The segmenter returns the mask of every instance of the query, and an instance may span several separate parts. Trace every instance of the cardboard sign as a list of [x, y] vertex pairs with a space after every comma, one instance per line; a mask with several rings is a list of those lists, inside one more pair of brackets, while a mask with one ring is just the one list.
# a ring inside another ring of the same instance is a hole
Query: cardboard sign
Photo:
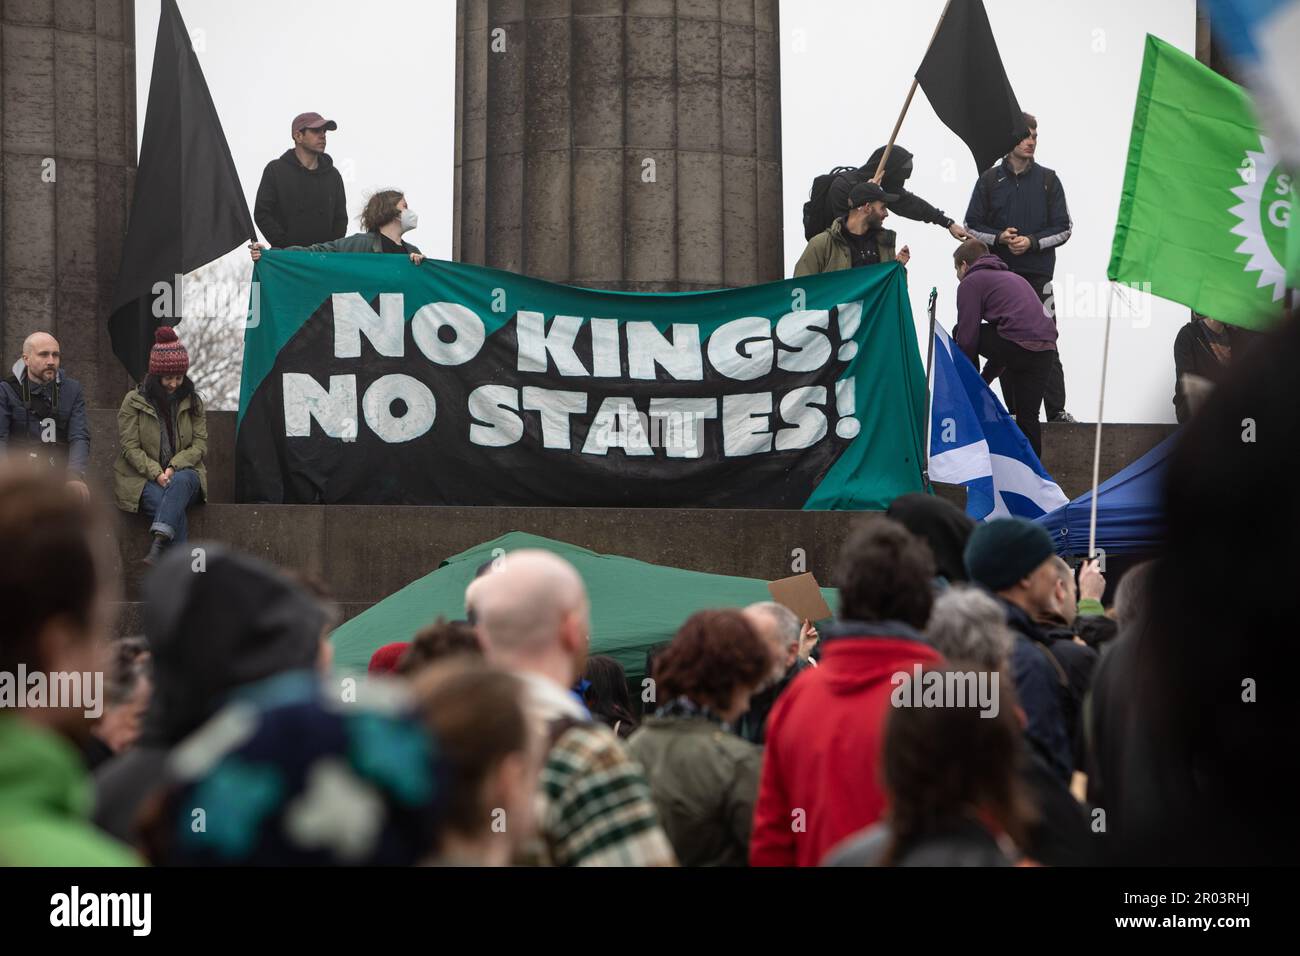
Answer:
[[810, 572], [768, 583], [768, 588], [773, 600], [792, 611], [801, 621], [806, 620], [814, 622], [832, 617], [833, 613], [824, 598], [814, 575]]

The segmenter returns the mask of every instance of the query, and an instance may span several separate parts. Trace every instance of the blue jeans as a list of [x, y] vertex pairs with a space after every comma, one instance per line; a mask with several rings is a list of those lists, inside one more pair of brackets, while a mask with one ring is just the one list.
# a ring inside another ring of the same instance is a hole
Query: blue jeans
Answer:
[[159, 533], [177, 543], [187, 540], [187, 528], [186, 509], [199, 496], [201, 489], [199, 475], [194, 469], [177, 470], [166, 488], [159, 486], [155, 480], [147, 482], [141, 495], [140, 508], [143, 513], [154, 519], [150, 529], [151, 533]]

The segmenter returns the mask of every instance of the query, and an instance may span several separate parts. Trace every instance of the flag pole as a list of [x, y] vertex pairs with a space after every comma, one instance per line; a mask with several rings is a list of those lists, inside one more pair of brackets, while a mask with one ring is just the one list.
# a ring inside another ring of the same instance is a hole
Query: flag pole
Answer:
[[1096, 552], [1097, 496], [1099, 480], [1102, 427], [1104, 412], [1104, 402], [1114, 291], [1113, 281], [1108, 288], [1106, 324], [1105, 328], [1098, 411], [1095, 439], [1092, 486], [1088, 557], [1092, 560]]
[[[905, 117], [909, 109], [920, 81], [914, 76], [909, 91], [873, 178], [872, 181], [879, 183], [882, 178], [889, 157]], [[947, 0], [926, 50], [927, 54], [937, 36], [953, 0]]]
[[926, 365], [926, 378], [927, 382], [925, 416], [925, 432], [923, 478], [923, 486], [932, 491], [929, 475], [929, 469], [932, 428], [933, 374], [933, 365], [936, 319], [937, 287], [932, 287], [928, 303], [929, 324], [928, 347]]

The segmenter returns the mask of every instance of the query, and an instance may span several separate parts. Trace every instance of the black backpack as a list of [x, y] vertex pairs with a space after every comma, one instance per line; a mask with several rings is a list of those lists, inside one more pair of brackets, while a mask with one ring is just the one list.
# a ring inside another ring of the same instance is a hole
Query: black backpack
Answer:
[[829, 228], [833, 220], [827, 210], [827, 195], [831, 186], [836, 178], [843, 173], [857, 172], [857, 166], [837, 166], [828, 173], [819, 175], [814, 179], [810, 192], [810, 198], [803, 206], [803, 218], [806, 240], [810, 240], [815, 236]]

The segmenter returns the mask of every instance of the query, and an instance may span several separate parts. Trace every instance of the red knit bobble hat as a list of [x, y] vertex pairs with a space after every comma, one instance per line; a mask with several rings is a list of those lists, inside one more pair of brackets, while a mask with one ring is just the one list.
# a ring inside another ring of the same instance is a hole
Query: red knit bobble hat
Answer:
[[184, 375], [189, 368], [189, 357], [185, 348], [178, 338], [173, 328], [168, 326], [158, 326], [155, 335], [155, 343], [151, 350], [148, 368], [148, 372], [159, 376]]

